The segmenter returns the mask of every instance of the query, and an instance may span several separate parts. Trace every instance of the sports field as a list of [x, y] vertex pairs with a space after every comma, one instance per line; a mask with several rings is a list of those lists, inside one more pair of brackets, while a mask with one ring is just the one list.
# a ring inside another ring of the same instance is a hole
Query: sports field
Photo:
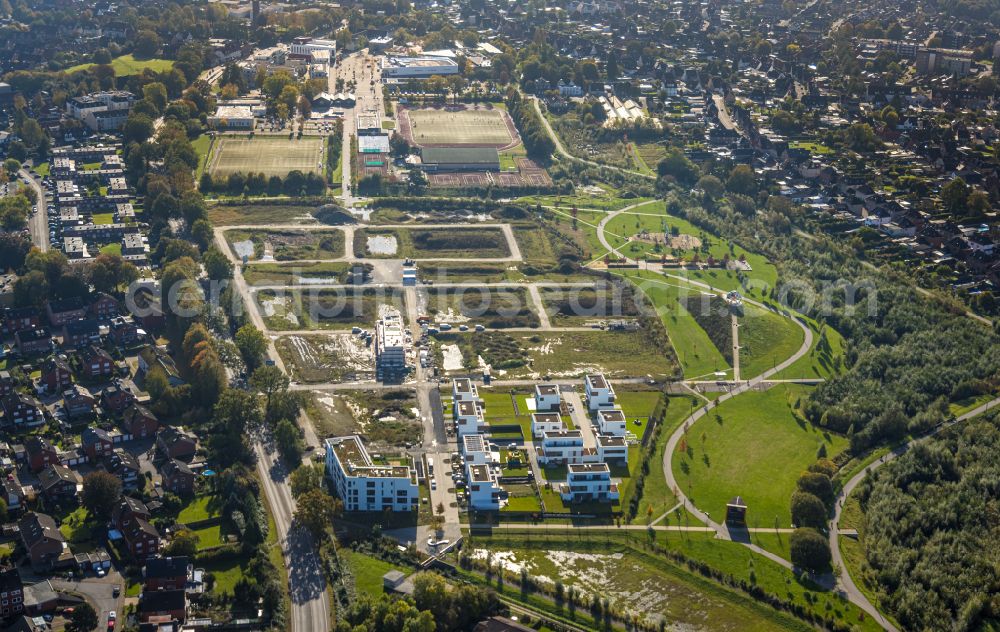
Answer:
[[257, 138], [253, 139], [220, 137], [216, 141], [209, 169], [213, 177], [226, 176], [234, 172], [251, 173], [262, 173], [266, 176], [276, 175], [283, 177], [293, 170], [298, 170], [304, 173], [320, 171], [323, 160], [324, 140], [317, 137], [306, 137], [296, 140], [289, 140], [285, 138]]
[[422, 146], [457, 146], [461, 145], [505, 147], [515, 142], [516, 137], [512, 133], [508, 115], [501, 109], [426, 109], [404, 110], [401, 130], [410, 137], [413, 143]]

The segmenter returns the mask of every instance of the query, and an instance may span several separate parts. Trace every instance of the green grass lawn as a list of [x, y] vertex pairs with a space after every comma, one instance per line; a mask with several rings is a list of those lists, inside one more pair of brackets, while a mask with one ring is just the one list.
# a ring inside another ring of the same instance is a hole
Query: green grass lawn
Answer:
[[744, 305], [744, 317], [738, 319], [739, 326], [740, 362], [741, 378], [746, 379], [761, 374], [794, 354], [802, 346], [804, 334], [801, 328], [789, 318], [749, 305]]
[[223, 541], [221, 531], [221, 525], [215, 525], [192, 531], [199, 537], [199, 550], [221, 545]]
[[812, 378], [828, 378], [839, 372], [842, 368], [842, 364], [844, 341], [840, 333], [828, 326], [819, 326], [814, 321], [805, 320], [813, 332], [813, 344], [808, 354], [777, 374], [774, 378], [781, 379]]
[[243, 577], [246, 561], [237, 558], [232, 559], [203, 564], [205, 570], [212, 573], [215, 579], [215, 583], [211, 592], [217, 595], [228, 594], [232, 594], [235, 586], [239, 580]]
[[114, 213], [100, 213], [92, 215], [92, 220], [95, 225], [106, 225], [114, 223]]
[[59, 529], [63, 536], [72, 544], [85, 542], [90, 539], [94, 525], [87, 519], [89, 518], [87, 510], [83, 507], [79, 507], [64, 517]]
[[685, 301], [695, 301], [700, 294], [699, 290], [677, 287], [683, 283], [675, 281], [653, 272], [630, 270], [620, 275], [633, 281], [639, 287], [659, 313], [686, 379], [707, 375], [717, 371], [729, 371], [731, 367], [684, 305]]
[[830, 458], [847, 448], [847, 438], [822, 431], [795, 417], [791, 409], [798, 398], [807, 395], [809, 387], [782, 384], [764, 392], [748, 392], [725, 402], [694, 424], [680, 443], [672, 461], [675, 479], [697, 506], [719, 522], [724, 518], [726, 502], [738, 494], [748, 503], [748, 525], [754, 527], [791, 526], [789, 501], [799, 475], [815, 461], [819, 446], [824, 443]]
[[646, 524], [660, 517], [667, 511], [676, 505], [677, 500], [672, 489], [667, 486], [662, 467], [664, 450], [668, 439], [674, 431], [703, 401], [691, 396], [670, 396], [668, 400], [668, 404], [660, 432], [658, 436], [650, 462], [649, 471], [645, 478], [642, 496], [638, 511], [633, 523], [638, 524]]
[[100, 253], [105, 254], [112, 254], [121, 255], [122, 250], [121, 243], [113, 243], [111, 244], [106, 244], [100, 248]]
[[203, 171], [210, 150], [212, 137], [206, 134], [200, 134], [191, 144], [198, 156], [198, 166], [195, 174], [199, 177]]
[[[123, 77], [140, 74], [146, 67], [157, 73], [166, 71], [173, 67], [173, 61], [164, 59], [156, 59], [138, 60], [131, 54], [113, 58], [111, 65], [115, 72], [116, 76]], [[84, 63], [65, 69], [68, 74], [88, 69], [97, 64], [91, 63]]]
[[43, 162], [34, 166], [33, 169], [40, 177], [44, 177], [49, 175], [50, 171], [50, 162]]
[[178, 522], [185, 524], [200, 521], [219, 516], [218, 500], [213, 496], [203, 495], [205, 496], [197, 496], [190, 500], [186, 506], [181, 510], [178, 516]]
[[383, 575], [392, 570], [399, 570], [405, 573], [407, 569], [399, 567], [384, 561], [352, 550], [343, 546], [338, 552], [344, 563], [348, 565], [353, 576], [356, 590], [360, 593], [364, 593], [377, 597], [383, 593]]

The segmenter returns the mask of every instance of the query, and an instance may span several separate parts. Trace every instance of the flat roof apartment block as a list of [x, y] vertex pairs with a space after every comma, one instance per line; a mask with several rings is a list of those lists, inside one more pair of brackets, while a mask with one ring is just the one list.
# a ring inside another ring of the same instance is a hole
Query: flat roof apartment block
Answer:
[[391, 463], [374, 463], [359, 436], [352, 436], [326, 439], [326, 473], [333, 483], [346, 511], [412, 511], [419, 502], [419, 492], [415, 470], [407, 459]]

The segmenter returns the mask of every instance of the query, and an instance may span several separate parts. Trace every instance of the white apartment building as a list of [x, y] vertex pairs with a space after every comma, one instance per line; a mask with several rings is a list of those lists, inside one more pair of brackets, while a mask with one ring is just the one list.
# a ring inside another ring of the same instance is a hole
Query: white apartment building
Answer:
[[326, 474], [333, 482], [346, 511], [388, 511], [401, 512], [414, 510], [419, 503], [419, 492], [415, 470], [411, 463], [375, 464], [358, 435], [326, 439]]
[[619, 499], [619, 492], [616, 484], [612, 482], [609, 467], [604, 463], [597, 463], [593, 464], [568, 464], [567, 481], [559, 485], [559, 493], [564, 502], [589, 502], [593, 501], [606, 502], [611, 502]]
[[500, 506], [500, 500], [502, 491], [494, 468], [488, 464], [473, 464], [466, 462], [466, 468], [467, 484], [469, 503], [472, 508], [480, 510], [498, 510]]
[[565, 429], [561, 416], [557, 413], [534, 413], [532, 416], [531, 429], [533, 438], [538, 438], [549, 432], [559, 432]]
[[612, 387], [603, 374], [591, 374], [586, 376], [585, 381], [585, 391], [590, 412], [593, 413], [602, 408], [612, 408], [615, 404], [615, 393]]
[[624, 437], [626, 433], [626, 419], [623, 411], [617, 408], [601, 409], [597, 411], [597, 420], [600, 434], [605, 435], [610, 435], [618, 437]]
[[491, 465], [499, 462], [499, 455], [498, 450], [494, 450], [494, 446], [481, 434], [467, 434], [462, 439], [462, 454], [465, 459], [465, 464], [486, 465]]
[[478, 402], [470, 401], [459, 401], [454, 404], [453, 408], [457, 434], [460, 438], [470, 434], [481, 434], [487, 431], [488, 427], [483, 416], [483, 410]]
[[580, 430], [562, 430], [554, 432], [544, 432], [540, 445], [536, 445], [536, 454], [539, 465], [546, 466], [550, 464], [556, 465], [582, 462], [587, 454], [593, 453], [584, 447], [583, 435]]
[[593, 462], [610, 463], [622, 465], [626, 464], [628, 459], [628, 446], [624, 437], [609, 435], [597, 435], [596, 440], [595, 457], [592, 461], [585, 459], [584, 462]]
[[561, 404], [561, 397], [559, 387], [554, 384], [540, 384], [535, 386], [535, 406], [537, 412], [542, 412], [559, 411]]
[[375, 355], [377, 379], [381, 381], [389, 381], [401, 377], [407, 371], [406, 360], [405, 339], [401, 318], [398, 310], [387, 308], [382, 311], [381, 317], [376, 324], [375, 339]]

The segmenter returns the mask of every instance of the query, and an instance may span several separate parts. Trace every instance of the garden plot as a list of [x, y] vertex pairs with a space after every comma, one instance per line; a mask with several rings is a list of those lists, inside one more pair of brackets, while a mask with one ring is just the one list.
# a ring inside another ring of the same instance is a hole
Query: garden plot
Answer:
[[305, 230], [250, 230], [234, 229], [225, 231], [226, 237], [238, 257], [263, 261], [294, 261], [302, 259], [335, 259], [344, 256], [344, 232], [338, 229], [309, 231]]
[[305, 383], [316, 383], [350, 381], [370, 379], [374, 372], [374, 357], [372, 348], [358, 336], [350, 334], [292, 335], [281, 337], [275, 343], [276, 348], [294, 380]]

